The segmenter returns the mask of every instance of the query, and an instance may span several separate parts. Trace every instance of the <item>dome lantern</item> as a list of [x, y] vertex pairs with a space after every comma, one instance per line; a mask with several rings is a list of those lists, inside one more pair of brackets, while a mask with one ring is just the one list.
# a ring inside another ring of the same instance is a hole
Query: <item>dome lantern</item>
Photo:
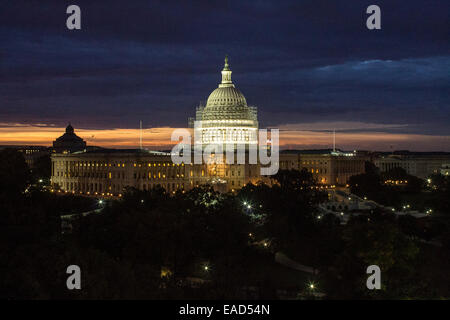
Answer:
[[227, 87], [234, 87], [234, 85], [231, 80], [231, 76], [232, 72], [230, 68], [229, 67], [228, 61], [228, 57], [226, 54], [225, 58], [225, 62], [223, 70], [221, 71], [222, 75], [222, 81], [219, 85], [220, 88]]
[[71, 134], [75, 133], [74, 132], [74, 128], [71, 126], [70, 122], [66, 128], [66, 133]]

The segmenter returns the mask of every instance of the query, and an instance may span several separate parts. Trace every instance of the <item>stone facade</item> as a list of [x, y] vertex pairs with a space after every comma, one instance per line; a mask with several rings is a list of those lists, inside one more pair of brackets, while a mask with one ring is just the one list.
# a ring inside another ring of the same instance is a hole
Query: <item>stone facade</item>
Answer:
[[424, 179], [433, 174], [438, 174], [441, 172], [441, 168], [450, 162], [450, 154], [442, 153], [408, 153], [406, 154], [398, 154], [381, 156], [373, 160], [375, 165], [379, 168], [381, 172], [385, 172], [397, 167], [402, 168], [409, 174]]
[[270, 182], [264, 177], [260, 177], [259, 165], [229, 164], [194, 164], [188, 163], [174, 164], [169, 154], [140, 150], [105, 150], [100, 151], [75, 153], [71, 154], [52, 154], [52, 185], [54, 189], [83, 194], [120, 196], [124, 191], [126, 187], [132, 187], [142, 190], [148, 190], [159, 186], [170, 192], [188, 190], [198, 186], [209, 184], [213, 186], [216, 190], [224, 192], [237, 190], [248, 183], [257, 183], [261, 181]]
[[365, 172], [365, 162], [369, 158], [352, 153], [334, 152], [323, 150], [325, 151], [300, 151], [280, 154], [280, 169], [291, 169], [300, 170], [305, 169], [312, 174], [318, 184], [329, 185], [345, 185], [350, 177], [354, 175], [360, 174]]

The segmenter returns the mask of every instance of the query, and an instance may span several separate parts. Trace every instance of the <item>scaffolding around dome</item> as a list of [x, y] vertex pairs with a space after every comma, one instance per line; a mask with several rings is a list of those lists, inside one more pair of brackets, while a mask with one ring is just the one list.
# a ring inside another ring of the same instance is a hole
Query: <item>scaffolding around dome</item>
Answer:
[[234, 148], [241, 146], [258, 145], [258, 131], [257, 108], [253, 106], [248, 106], [245, 97], [240, 90], [236, 88], [231, 79], [232, 72], [228, 63], [228, 59], [226, 56], [224, 67], [222, 71], [222, 81], [216, 89], [209, 95], [206, 106], [202, 105], [197, 107], [195, 121], [190, 120], [190, 126], [194, 128], [195, 144], [200, 144], [203, 148], [209, 145], [221, 145], [224, 150], [231, 146]]

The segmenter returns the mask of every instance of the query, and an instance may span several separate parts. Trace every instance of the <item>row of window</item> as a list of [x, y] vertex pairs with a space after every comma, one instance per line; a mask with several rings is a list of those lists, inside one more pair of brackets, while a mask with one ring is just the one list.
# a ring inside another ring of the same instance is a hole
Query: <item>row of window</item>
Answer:
[[[84, 178], [115, 179], [125, 179], [125, 172], [110, 172], [106, 173], [100, 172], [72, 172], [67, 174], [63, 171], [56, 171], [56, 177], [65, 177]], [[184, 173], [173, 173], [169, 174], [158, 172], [151, 173], [153, 172], [143, 173], [134, 173], [133, 176], [134, 179], [160, 179], [173, 178], [171, 179], [178, 178], [184, 178]]]
[[[108, 163], [97, 161], [54, 161], [55, 166], [59, 168], [64, 167], [126, 167], [127, 164], [123, 162], [118, 162]], [[175, 167], [184, 166], [184, 163], [178, 164], [173, 163], [169, 162], [136, 162], [132, 163], [133, 167], [144, 167], [142, 166], [151, 167]]]
[[305, 165], [318, 165], [327, 164], [327, 161], [315, 160], [311, 160], [313, 161], [302, 161], [302, 164]]
[[[105, 185], [98, 183], [78, 183], [68, 182], [61, 185], [64, 190], [71, 192], [77, 192], [93, 194], [116, 193], [121, 193], [124, 191], [125, 185], [119, 184]], [[158, 187], [162, 187], [169, 191], [180, 190], [184, 190], [184, 183], [169, 183], [163, 184], [156, 183], [152, 184], [143, 184], [140, 189], [147, 190]]]

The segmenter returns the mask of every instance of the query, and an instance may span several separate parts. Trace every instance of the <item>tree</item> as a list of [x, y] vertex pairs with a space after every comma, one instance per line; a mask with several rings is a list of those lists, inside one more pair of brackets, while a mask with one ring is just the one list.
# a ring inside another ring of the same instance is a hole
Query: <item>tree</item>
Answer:
[[315, 181], [311, 173], [304, 168], [300, 171], [294, 169], [288, 170], [279, 170], [273, 178], [278, 181], [282, 189], [299, 189], [303, 187], [307, 187], [315, 185]]
[[421, 191], [424, 185], [424, 181], [416, 176], [410, 175], [402, 168], [398, 167], [390, 169], [389, 171], [382, 173], [381, 177], [383, 181], [392, 180], [407, 181], [407, 182], [403, 190], [410, 193], [417, 193]]
[[32, 170], [32, 174], [35, 181], [39, 181], [41, 179], [48, 181], [50, 180], [51, 174], [51, 158], [49, 154], [46, 154], [36, 159], [34, 167]]
[[[343, 239], [345, 244], [343, 252], [339, 254], [333, 265], [335, 272], [335, 280], [329, 288], [331, 295], [343, 298], [403, 298], [412, 297], [417, 294], [417, 287], [415, 287], [415, 271], [419, 248], [413, 240], [403, 234], [393, 221], [387, 220], [381, 217], [378, 221], [361, 217], [350, 221], [344, 230]], [[378, 265], [382, 272], [382, 290], [368, 291], [365, 284], [367, 279], [366, 268], [371, 265]]]
[[16, 150], [7, 148], [7, 149], [0, 150], [0, 195], [11, 196], [15, 196], [20, 194], [25, 191], [26, 188], [30, 182], [31, 179], [29, 169], [22, 154]]
[[[316, 188], [315, 182], [311, 174], [305, 170], [300, 171], [294, 170], [280, 170], [275, 177], [279, 184], [271, 187], [265, 186], [246, 186], [239, 192], [238, 197], [242, 202], [247, 201], [252, 207], [251, 211], [255, 214], [264, 215], [261, 239], [270, 239], [272, 250], [281, 250], [293, 258], [305, 254], [305, 250], [309, 250], [305, 244], [310, 242], [314, 236], [317, 229], [317, 204], [323, 201], [327, 197], [326, 193]], [[307, 256], [315, 253], [307, 252]]]

